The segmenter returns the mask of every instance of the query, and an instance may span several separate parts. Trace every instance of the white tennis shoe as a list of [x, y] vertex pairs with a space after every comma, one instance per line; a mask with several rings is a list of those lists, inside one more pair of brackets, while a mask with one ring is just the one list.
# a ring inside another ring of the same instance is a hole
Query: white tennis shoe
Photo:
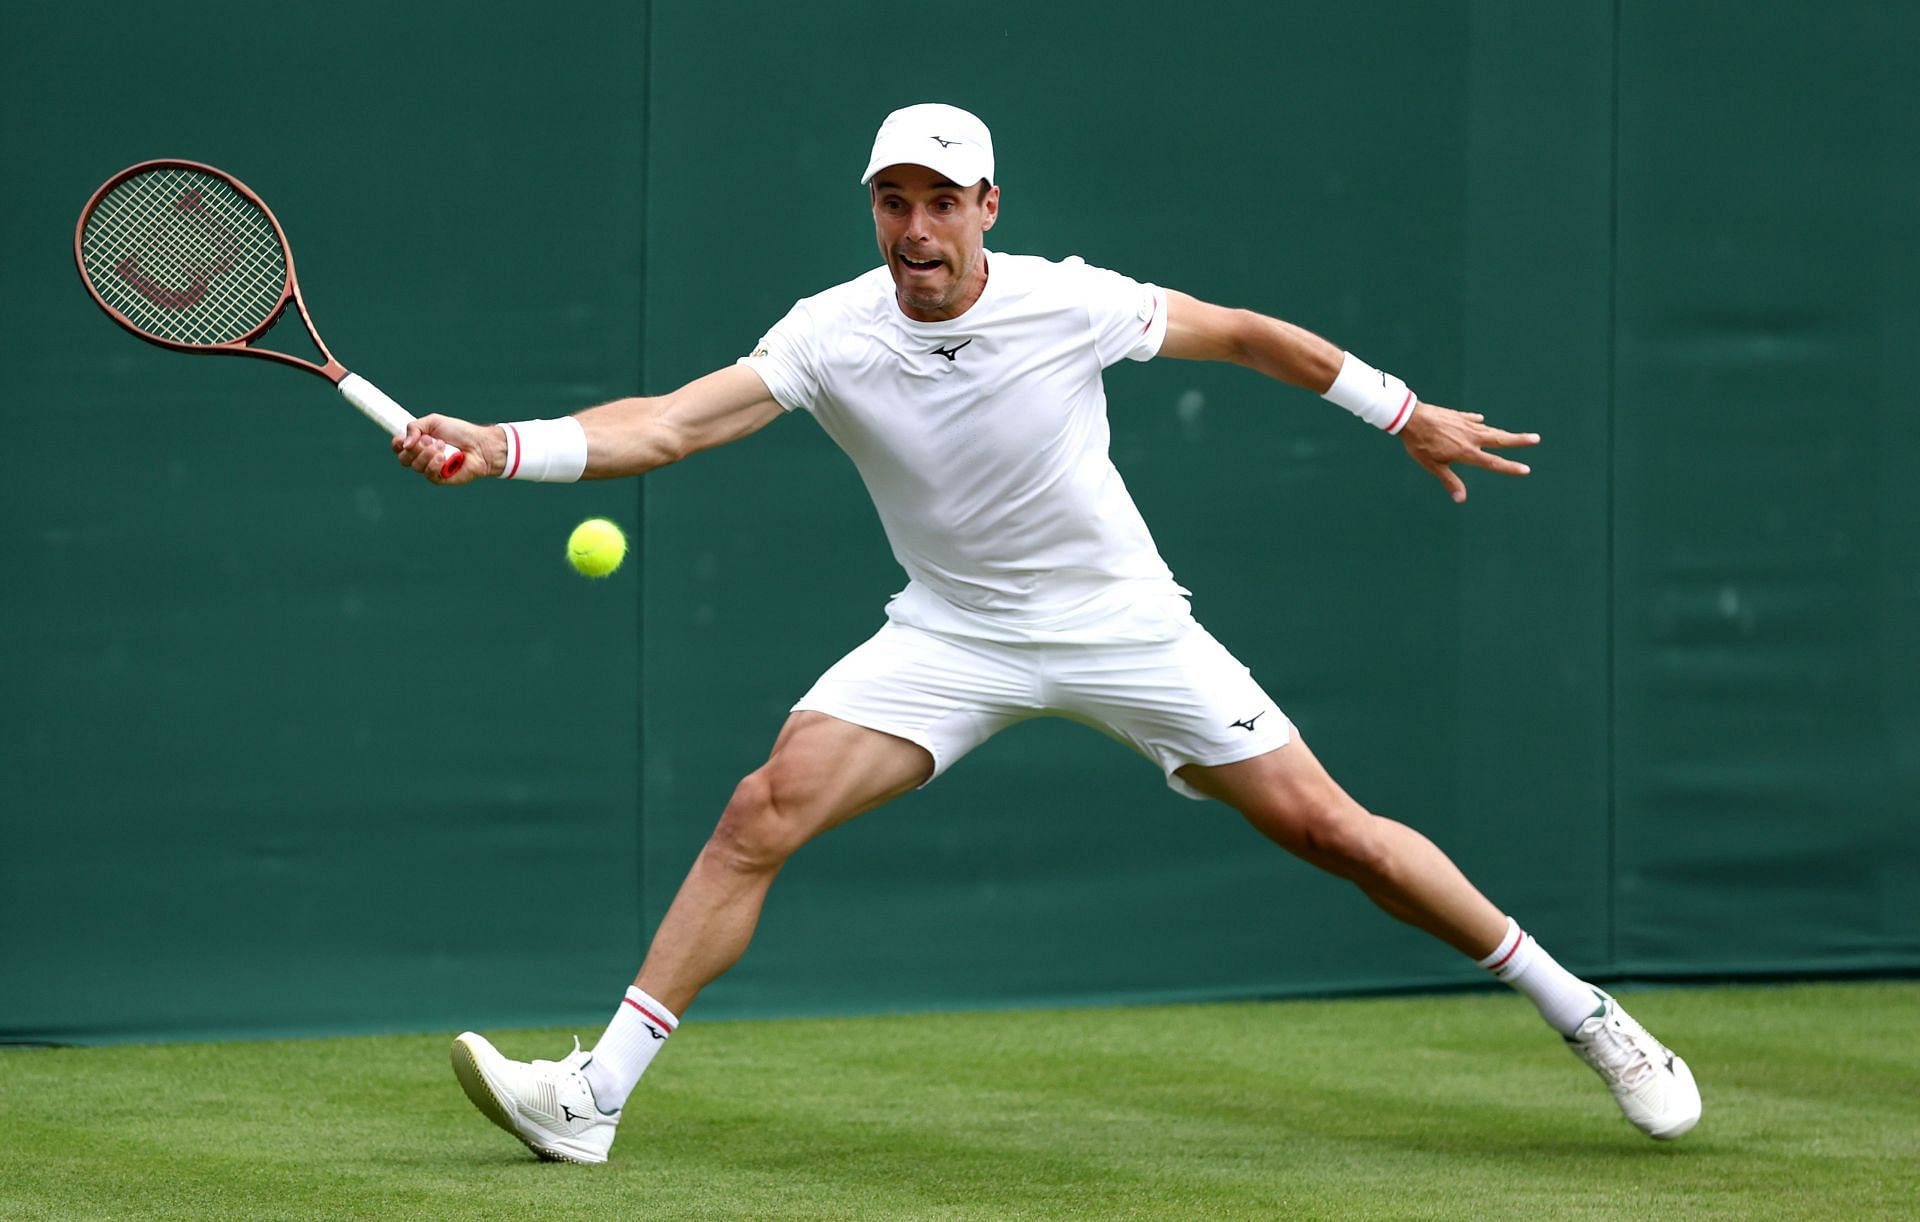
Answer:
[[1572, 1035], [1565, 1037], [1569, 1047], [1603, 1078], [1629, 1121], [1648, 1136], [1661, 1140], [1675, 1139], [1693, 1128], [1701, 1116], [1702, 1102], [1695, 1080], [1687, 1064], [1652, 1036], [1610, 996], [1596, 989], [1602, 1003], [1600, 1012], [1584, 1020]]
[[621, 1112], [605, 1113], [599, 1109], [583, 1071], [592, 1054], [581, 1050], [576, 1037], [574, 1051], [559, 1061], [536, 1060], [528, 1063], [508, 1059], [481, 1035], [466, 1031], [454, 1040], [451, 1053], [453, 1070], [465, 1094], [482, 1113], [546, 1160], [594, 1164], [605, 1163]]

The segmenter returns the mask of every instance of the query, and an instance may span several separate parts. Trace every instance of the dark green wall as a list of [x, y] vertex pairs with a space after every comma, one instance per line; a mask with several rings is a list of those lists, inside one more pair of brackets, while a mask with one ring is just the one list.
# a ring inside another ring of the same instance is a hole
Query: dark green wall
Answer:
[[[601, 1021], [737, 777], [760, 762], [787, 708], [819, 671], [872, 630], [900, 578], [850, 464], [802, 417], [638, 483], [434, 491], [392, 467], [377, 436], [320, 383], [259, 362], [194, 361], [138, 344], [98, 315], [74, 279], [68, 238], [81, 201], [108, 173], [142, 157], [181, 155], [228, 167], [264, 194], [289, 230], [315, 319], [339, 356], [412, 407], [492, 419], [554, 414], [638, 388], [659, 392], [739, 356], [789, 304], [874, 262], [858, 171], [879, 117], [925, 97], [967, 104], [994, 126], [1005, 195], [994, 247], [1088, 260], [1322, 330], [1442, 402], [1546, 435], [1528, 482], [1481, 480], [1458, 509], [1388, 441], [1327, 406], [1238, 370], [1161, 361], [1111, 374], [1115, 456], [1204, 621], [1249, 663], [1357, 797], [1428, 832], [1575, 969], [1611, 976], [1920, 968], [1920, 583], [1904, 356], [1920, 332], [1915, 19], [1883, 6], [1407, 3], [1158, 8], [1084, 4], [976, 6], [967, 20], [854, 5], [338, 6], [323, 10], [85, 5], [0, 16], [6, 156], [0, 417], [9, 445], [0, 663], [0, 1039], [83, 1039]], [[1261, 841], [1224, 809], [1171, 796], [1153, 768], [1079, 726], [1041, 722], [996, 739], [935, 786], [810, 846], [780, 878], [752, 953], [701, 1000], [701, 1016], [1221, 996], [1472, 983], [1472, 968]], [[600, 512], [634, 529], [637, 559], [606, 584], [584, 584], [558, 558], [567, 527]]]
[[373, 430], [321, 381], [260, 362], [186, 358], [133, 341], [91, 306], [73, 272], [70, 237], [80, 202], [114, 169], [149, 156], [184, 156], [226, 167], [260, 191], [287, 227], [315, 321], [340, 357], [419, 413], [442, 405], [494, 419], [622, 393], [639, 375], [642, 172], [645, 113], [644, 15], [601, 12], [593, 39], [516, 6], [498, 5], [479, 23], [469, 6], [8, 6], [0, 109], [6, 116], [4, 425], [13, 473], [5, 480], [0, 807], [0, 1033], [11, 1038], [97, 1039], [228, 1032], [454, 1026], [467, 1014], [528, 1022], [599, 1009], [640, 946], [636, 582], [587, 587], [560, 560], [571, 522], [595, 512], [634, 519], [639, 486], [497, 487], [456, 499], [402, 476]]
[[1908, 368], [1920, 336], [1920, 249], [1912, 229], [1920, 194], [1920, 9], [1878, 5], [1726, 7], [1717, 20], [1686, 7], [1639, 2], [1621, 12], [1614, 500], [1618, 903], [1617, 954], [1625, 970], [1780, 970], [1914, 965], [1920, 941], [1920, 503]]

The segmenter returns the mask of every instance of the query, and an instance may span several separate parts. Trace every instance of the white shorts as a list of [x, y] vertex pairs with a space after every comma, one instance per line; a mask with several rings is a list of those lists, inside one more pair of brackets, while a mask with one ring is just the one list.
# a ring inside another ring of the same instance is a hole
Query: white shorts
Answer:
[[1058, 644], [1006, 643], [950, 636], [890, 622], [834, 665], [793, 708], [820, 712], [917, 743], [933, 756], [935, 777], [1001, 729], [1036, 716], [1059, 716], [1083, 722], [1127, 744], [1161, 768], [1171, 789], [1193, 799], [1205, 798], [1173, 774], [1184, 765], [1225, 765], [1283, 747], [1292, 737], [1291, 723], [1238, 660], [1197, 624], [1173, 642], [1141, 644]]

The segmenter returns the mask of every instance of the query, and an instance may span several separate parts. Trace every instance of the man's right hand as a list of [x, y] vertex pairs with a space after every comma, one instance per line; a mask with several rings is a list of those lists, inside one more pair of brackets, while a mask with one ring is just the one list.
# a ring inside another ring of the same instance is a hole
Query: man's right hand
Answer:
[[[394, 439], [392, 445], [400, 463], [423, 475], [436, 484], [461, 485], [483, 477], [498, 475], [504, 458], [505, 444], [498, 426], [483, 426], [440, 414], [430, 414], [410, 424], [405, 435]], [[451, 478], [442, 478], [440, 473], [448, 444], [466, 454], [466, 461]]]

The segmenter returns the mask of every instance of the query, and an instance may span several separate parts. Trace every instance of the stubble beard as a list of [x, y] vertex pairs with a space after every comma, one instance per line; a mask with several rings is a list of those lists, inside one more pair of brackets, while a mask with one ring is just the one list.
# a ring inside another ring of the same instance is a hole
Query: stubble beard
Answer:
[[944, 265], [949, 275], [949, 280], [943, 288], [935, 289], [930, 287], [916, 291], [903, 281], [896, 281], [898, 295], [903, 303], [917, 310], [932, 312], [950, 310], [963, 294], [972, 273], [971, 263], [964, 271], [957, 271], [950, 260]]
[[951, 288], [947, 291], [936, 296], [930, 296], [924, 293], [917, 293], [901, 285], [900, 292], [902, 300], [908, 305], [915, 309], [928, 312], [943, 310], [950, 307], [955, 297]]

